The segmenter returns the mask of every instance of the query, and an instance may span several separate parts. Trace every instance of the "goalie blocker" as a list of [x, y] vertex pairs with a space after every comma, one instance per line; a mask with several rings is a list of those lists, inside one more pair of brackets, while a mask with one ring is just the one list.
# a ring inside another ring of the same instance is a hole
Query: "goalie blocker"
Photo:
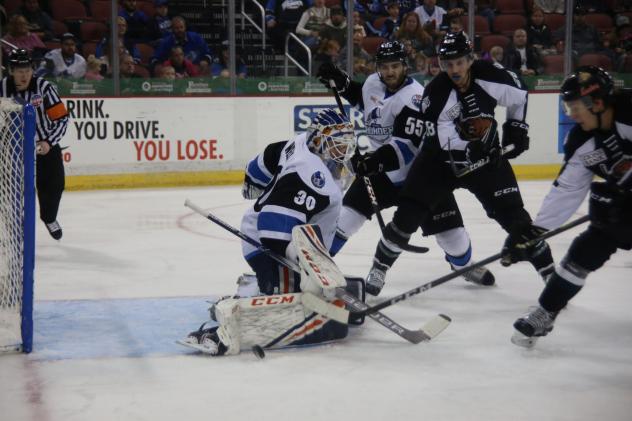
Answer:
[[[335, 288], [344, 287], [357, 298], [364, 300], [363, 280], [359, 278], [345, 278], [329, 256], [320, 238], [318, 227], [313, 225], [299, 225], [292, 230], [292, 247], [296, 253], [301, 270], [300, 283], [301, 292], [284, 294], [260, 295], [244, 298], [237, 296], [220, 300], [211, 307], [211, 320], [203, 324], [202, 327], [178, 343], [211, 355], [233, 355], [258, 345], [264, 348], [280, 348], [324, 343], [346, 338], [348, 331], [347, 323], [358, 324], [363, 322], [363, 317], [354, 316], [350, 317], [342, 301], [335, 299]], [[242, 276], [239, 280], [239, 294], [256, 285], [256, 276]], [[328, 302], [326, 297], [331, 297], [332, 302]]]

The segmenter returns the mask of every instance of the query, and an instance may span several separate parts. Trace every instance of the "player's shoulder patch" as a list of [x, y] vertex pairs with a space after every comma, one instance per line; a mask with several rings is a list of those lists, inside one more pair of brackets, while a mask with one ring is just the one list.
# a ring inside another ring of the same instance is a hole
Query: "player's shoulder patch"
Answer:
[[320, 171], [317, 171], [312, 174], [311, 178], [311, 182], [316, 188], [321, 189], [325, 186], [326, 182], [326, 178], [324, 174]]
[[421, 109], [423, 100], [423, 96], [420, 94], [416, 94], [412, 96], [411, 100], [412, 106], [413, 104], [416, 108]]
[[577, 150], [589, 140], [593, 137], [590, 132], [583, 131], [579, 125], [575, 125], [568, 133], [564, 143], [564, 160], [567, 161], [574, 155]]

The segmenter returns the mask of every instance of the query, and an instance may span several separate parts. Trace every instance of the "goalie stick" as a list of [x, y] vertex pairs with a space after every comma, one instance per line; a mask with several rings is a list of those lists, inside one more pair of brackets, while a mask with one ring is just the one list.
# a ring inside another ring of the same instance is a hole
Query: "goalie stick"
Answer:
[[[447, 282], [460, 276], [472, 270], [498, 260], [502, 257], [502, 253], [497, 253], [471, 265], [455, 271], [401, 294], [384, 301], [376, 305], [357, 312], [351, 310], [358, 315], [369, 315], [418, 294]], [[547, 239], [577, 226], [586, 222], [590, 219], [589, 215], [585, 215], [567, 224], [547, 232], [540, 236], [523, 244], [527, 247], [535, 244], [540, 241]]]
[[[373, 212], [376, 216], [381, 232], [384, 233], [386, 226], [380, 210], [376, 195], [369, 176], [358, 174], [359, 178], [361, 176], [365, 186]], [[329, 83], [335, 97], [336, 102], [342, 115], [348, 117], [345, 111], [339, 94], [336, 88], [334, 80], [330, 79]], [[418, 246], [407, 244], [401, 248], [409, 252], [420, 253], [428, 253], [429, 248], [422, 246]], [[355, 154], [359, 154], [359, 148], [356, 148]]]
[[[449, 324], [450, 320], [447, 316], [440, 315], [436, 316], [431, 320], [422, 328], [418, 330], [411, 330], [404, 327], [378, 311], [371, 313], [370, 317], [378, 323], [410, 342], [416, 344], [422, 341], [431, 339], [443, 330]], [[185, 205], [197, 213], [206, 218], [245, 241], [254, 246], [278, 262], [288, 267], [294, 271], [300, 274], [301, 270], [297, 264], [263, 246], [253, 239], [220, 219], [211, 213], [204, 210], [186, 198]], [[348, 305], [357, 310], [366, 310], [368, 307], [365, 303], [348, 293], [343, 289], [336, 289], [336, 296], [341, 299]], [[324, 303], [339, 310], [344, 310], [320, 300]], [[444, 326], [440, 329], [430, 330], [435, 326]], [[319, 313], [329, 317], [325, 309], [320, 309], [325, 313]]]

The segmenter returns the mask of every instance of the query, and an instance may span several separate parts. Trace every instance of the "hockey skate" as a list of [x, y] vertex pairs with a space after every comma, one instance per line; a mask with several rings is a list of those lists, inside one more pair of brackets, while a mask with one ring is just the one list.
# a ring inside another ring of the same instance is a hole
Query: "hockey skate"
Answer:
[[56, 240], [60, 240], [61, 239], [63, 234], [62, 229], [60, 225], [56, 219], [55, 221], [54, 221], [50, 223], [45, 223], [45, 225], [48, 231], [52, 238]]
[[516, 331], [510, 340], [516, 345], [529, 348], [534, 346], [538, 338], [546, 335], [553, 330], [555, 320], [557, 313], [548, 312], [540, 306], [535, 307], [531, 307], [528, 314], [516, 320], [514, 327]]
[[385, 283], [386, 272], [389, 267], [378, 262], [374, 260], [373, 264], [366, 279], [365, 291], [369, 294], [375, 296], [379, 295]]
[[[495, 277], [486, 267], [482, 266], [471, 270], [463, 274], [462, 277], [467, 281], [478, 285], [487, 286], [491, 286], [495, 284]], [[453, 271], [454, 271], [464, 268], [462, 267], [457, 267], [450, 263], [450, 265]]]
[[216, 356], [222, 355], [227, 351], [227, 347], [222, 343], [217, 333], [218, 325], [210, 328], [205, 327], [207, 323], [204, 323], [198, 330], [190, 333], [185, 339], [176, 341], [177, 343], [209, 355]]

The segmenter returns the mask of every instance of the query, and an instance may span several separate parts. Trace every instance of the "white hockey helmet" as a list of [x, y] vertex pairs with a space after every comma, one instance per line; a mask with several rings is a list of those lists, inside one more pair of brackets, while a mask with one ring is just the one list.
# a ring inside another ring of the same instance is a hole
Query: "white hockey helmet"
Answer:
[[351, 158], [355, 151], [356, 145], [356, 141], [353, 124], [344, 116], [337, 111], [332, 109], [326, 109], [319, 112], [312, 120], [307, 130], [307, 137], [310, 150], [321, 157], [325, 163], [332, 161], [338, 164], [343, 164]]

